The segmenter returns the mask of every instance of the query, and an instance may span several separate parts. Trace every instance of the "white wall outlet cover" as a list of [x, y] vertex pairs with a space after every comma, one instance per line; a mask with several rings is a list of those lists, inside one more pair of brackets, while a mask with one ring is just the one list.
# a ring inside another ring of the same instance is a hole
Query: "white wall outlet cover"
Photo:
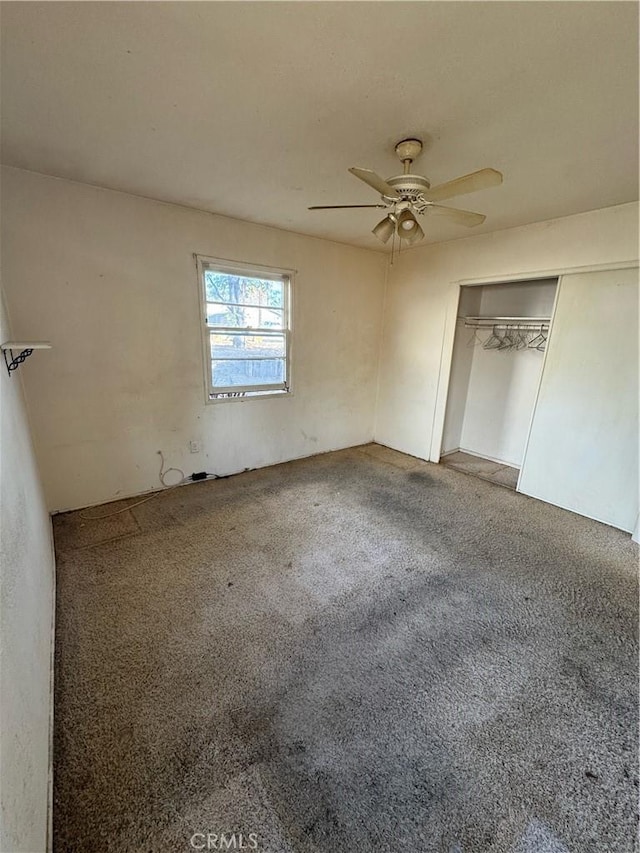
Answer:
[[202, 449], [202, 442], [193, 440], [189, 442], [190, 453], [199, 453]]

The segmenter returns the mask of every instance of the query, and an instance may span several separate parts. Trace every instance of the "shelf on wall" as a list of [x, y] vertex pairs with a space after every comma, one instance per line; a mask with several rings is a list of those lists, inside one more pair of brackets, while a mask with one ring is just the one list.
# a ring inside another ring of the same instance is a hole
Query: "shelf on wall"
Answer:
[[[51, 344], [46, 341], [10, 341], [0, 344], [0, 349], [3, 351], [5, 363], [10, 376], [36, 349], [51, 349]], [[13, 351], [19, 351], [18, 355], [14, 356]], [[8, 359], [7, 353], [10, 354]]]

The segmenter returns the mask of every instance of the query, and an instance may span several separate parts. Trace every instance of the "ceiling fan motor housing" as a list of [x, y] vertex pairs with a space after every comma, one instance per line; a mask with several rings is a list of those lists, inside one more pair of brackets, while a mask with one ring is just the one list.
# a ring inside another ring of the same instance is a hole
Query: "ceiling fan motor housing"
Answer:
[[408, 200], [414, 200], [426, 190], [430, 189], [430, 183], [428, 179], [422, 176], [411, 174], [404, 174], [387, 179], [387, 183], [393, 187], [402, 197]]

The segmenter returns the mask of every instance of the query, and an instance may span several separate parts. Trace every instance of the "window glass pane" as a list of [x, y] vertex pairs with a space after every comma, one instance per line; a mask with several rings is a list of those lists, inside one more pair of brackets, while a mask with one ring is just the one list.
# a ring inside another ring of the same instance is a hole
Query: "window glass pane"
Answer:
[[210, 333], [210, 340], [211, 358], [215, 360], [230, 359], [242, 359], [281, 358], [285, 356], [285, 336], [281, 334], [253, 334], [241, 332], [231, 332], [226, 334]]
[[284, 282], [272, 280], [235, 275], [211, 270], [204, 270], [206, 299], [211, 302], [228, 303], [279, 308], [284, 308]]
[[212, 387], [227, 387], [275, 384], [282, 385], [285, 380], [285, 364], [284, 359], [271, 359], [249, 360], [232, 359], [218, 360], [212, 359]]
[[271, 329], [283, 329], [283, 310], [259, 306], [234, 306], [221, 303], [207, 302], [207, 322], [209, 326], [244, 327]]

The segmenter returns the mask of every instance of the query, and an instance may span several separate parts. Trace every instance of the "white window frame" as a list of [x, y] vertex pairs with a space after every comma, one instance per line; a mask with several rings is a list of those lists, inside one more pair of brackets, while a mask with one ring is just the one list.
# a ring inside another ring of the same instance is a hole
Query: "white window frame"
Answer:
[[[292, 392], [291, 362], [292, 328], [292, 293], [295, 270], [233, 261], [195, 254], [198, 280], [205, 397], [206, 403], [256, 400], [291, 396]], [[213, 327], [208, 325], [206, 291], [204, 274], [208, 269], [227, 274], [283, 281], [283, 327], [282, 332], [285, 342], [285, 379], [282, 387], [272, 383], [259, 385], [226, 387], [222, 389], [214, 387], [212, 382], [210, 336], [212, 332], [238, 331], [237, 327]]]

